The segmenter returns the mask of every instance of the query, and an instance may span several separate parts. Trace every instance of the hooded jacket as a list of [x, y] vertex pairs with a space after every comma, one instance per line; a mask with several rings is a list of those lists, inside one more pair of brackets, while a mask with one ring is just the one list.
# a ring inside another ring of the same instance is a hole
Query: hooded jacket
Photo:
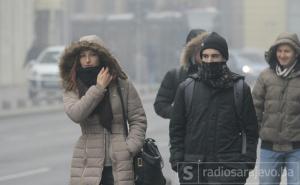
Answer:
[[182, 82], [190, 75], [197, 72], [197, 66], [192, 65], [194, 58], [195, 52], [199, 51], [203, 39], [209, 34], [204, 32], [189, 41], [183, 50], [181, 54], [180, 61], [181, 66], [177, 69], [172, 69], [166, 73], [163, 79], [155, 99], [154, 105], [154, 109], [157, 114], [164, 118], [169, 118], [170, 120], [173, 108], [173, 103], [175, 96], [177, 88], [181, 82]]
[[128, 115], [129, 132], [126, 138], [125, 131], [123, 123], [122, 107], [116, 84], [113, 80], [108, 87], [110, 93], [109, 97], [111, 104], [113, 116], [111, 134], [109, 134], [109, 146], [106, 147], [107, 142], [105, 134], [105, 130], [99, 122], [99, 115], [90, 114], [103, 98], [106, 91], [101, 85], [93, 85], [86, 91], [85, 95], [79, 98], [78, 89], [69, 89], [72, 78], [71, 71], [77, 57], [82, 49], [91, 49], [95, 51], [99, 54], [101, 63], [101, 53], [105, 52], [109, 54], [108, 50], [103, 46], [101, 41], [96, 36], [88, 36], [80, 39], [80, 41], [73, 43], [65, 49], [60, 62], [60, 73], [63, 83], [64, 90], [63, 97], [64, 109], [69, 118], [80, 125], [82, 134], [79, 138], [75, 146], [71, 166], [71, 176], [70, 185], [99, 185], [101, 179], [104, 166], [105, 157], [109, 157], [112, 163], [113, 176], [115, 185], [134, 185], [133, 161], [133, 157], [141, 148], [144, 142], [146, 127], [146, 116], [139, 96], [135, 88], [131, 82], [125, 79], [119, 79], [123, 97], [125, 104], [125, 108]]
[[300, 54], [300, 43], [296, 34], [288, 33], [281, 33], [266, 54], [266, 61], [270, 67], [264, 70], [259, 76], [253, 90], [253, 97], [260, 128], [260, 137], [262, 140], [262, 148], [278, 151], [289, 151], [295, 148], [300, 148], [300, 74], [300, 69], [299, 56], [298, 56], [296, 65], [293, 72], [289, 74], [286, 78], [279, 77], [275, 72], [275, 68], [277, 64], [276, 50], [279, 44], [288, 44], [293, 47], [298, 55]]

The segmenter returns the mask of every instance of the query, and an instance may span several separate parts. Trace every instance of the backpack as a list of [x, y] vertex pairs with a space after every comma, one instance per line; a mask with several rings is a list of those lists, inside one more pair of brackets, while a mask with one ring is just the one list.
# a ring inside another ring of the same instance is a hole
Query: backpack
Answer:
[[[244, 86], [244, 80], [245, 79], [241, 78], [234, 83], [234, 96], [235, 110], [239, 121], [238, 121], [241, 132], [242, 138], [242, 148], [241, 153], [244, 154], [246, 153], [246, 142], [247, 142], [246, 138], [245, 127], [243, 123], [243, 118], [242, 114], [243, 106]], [[192, 103], [193, 92], [194, 90], [195, 81], [193, 77], [189, 77], [185, 82], [187, 84], [185, 87], [184, 97], [186, 109], [186, 112], [190, 112], [191, 107]]]

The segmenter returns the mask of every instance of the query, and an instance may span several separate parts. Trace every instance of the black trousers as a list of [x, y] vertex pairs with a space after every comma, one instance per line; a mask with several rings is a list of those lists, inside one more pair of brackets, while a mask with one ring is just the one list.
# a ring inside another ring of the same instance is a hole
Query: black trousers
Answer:
[[114, 183], [114, 181], [112, 171], [112, 167], [110, 166], [108, 167], [104, 167], [102, 174], [102, 176], [101, 180], [100, 185], [113, 185]]

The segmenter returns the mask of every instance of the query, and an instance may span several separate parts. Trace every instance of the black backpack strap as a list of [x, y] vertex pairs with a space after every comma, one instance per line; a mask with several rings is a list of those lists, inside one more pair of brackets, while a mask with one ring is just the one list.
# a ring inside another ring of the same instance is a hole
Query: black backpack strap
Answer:
[[194, 89], [195, 81], [193, 78], [189, 77], [189, 79], [188, 77], [184, 83], [186, 84], [185, 87], [184, 92], [185, 90], [184, 95], [184, 96], [186, 111], [186, 116], [189, 112], [190, 114], [190, 111], [192, 107], [191, 104], [192, 106], [192, 101], [193, 93]]
[[244, 85], [244, 81], [243, 79], [239, 79], [238, 81], [234, 83], [234, 97], [236, 110], [237, 112], [237, 116], [240, 118], [238, 119], [242, 119], [242, 111], [243, 99]]
[[234, 100], [236, 113], [239, 121], [239, 126], [241, 130], [242, 140], [242, 154], [244, 154], [246, 153], [247, 143], [245, 129], [243, 118], [243, 107], [244, 89], [244, 79], [242, 78], [238, 80], [234, 84]]

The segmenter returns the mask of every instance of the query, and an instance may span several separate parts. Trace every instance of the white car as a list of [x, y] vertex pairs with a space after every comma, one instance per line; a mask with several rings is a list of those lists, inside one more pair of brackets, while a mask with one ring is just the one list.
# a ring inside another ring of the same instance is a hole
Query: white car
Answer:
[[29, 98], [34, 101], [37, 101], [45, 99], [50, 99], [54, 97], [58, 97], [57, 95], [61, 94], [61, 84], [59, 74], [59, 65], [58, 67], [60, 57], [65, 47], [63, 46], [52, 46], [45, 49], [41, 52], [36, 60], [30, 61], [28, 65], [26, 66], [27, 72], [28, 88]]

